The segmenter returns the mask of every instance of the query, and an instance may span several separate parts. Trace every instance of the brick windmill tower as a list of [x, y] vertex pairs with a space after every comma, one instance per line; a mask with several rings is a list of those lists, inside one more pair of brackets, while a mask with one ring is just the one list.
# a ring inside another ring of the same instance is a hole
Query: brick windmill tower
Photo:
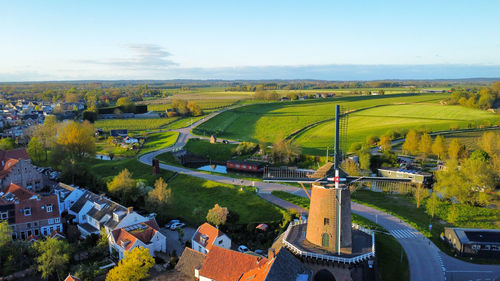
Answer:
[[[375, 256], [375, 242], [373, 232], [352, 223], [351, 212], [351, 199], [349, 187], [353, 182], [370, 181], [407, 181], [407, 179], [400, 179], [373, 177], [360, 177], [347, 175], [340, 167], [340, 162], [344, 158], [344, 154], [340, 148], [342, 139], [344, 145], [346, 144], [347, 116], [340, 113], [340, 105], [335, 106], [335, 134], [334, 157], [333, 162], [328, 162], [323, 166], [313, 173], [279, 168], [267, 168], [264, 172], [264, 180], [271, 182], [293, 182], [301, 184], [310, 199], [309, 217], [306, 221], [292, 222], [282, 237], [280, 243], [301, 260], [315, 272], [315, 276], [323, 276], [313, 280], [371, 280], [373, 276], [373, 260]], [[311, 184], [311, 195], [305, 189], [304, 184]], [[334, 279], [329, 279], [329, 274]]]

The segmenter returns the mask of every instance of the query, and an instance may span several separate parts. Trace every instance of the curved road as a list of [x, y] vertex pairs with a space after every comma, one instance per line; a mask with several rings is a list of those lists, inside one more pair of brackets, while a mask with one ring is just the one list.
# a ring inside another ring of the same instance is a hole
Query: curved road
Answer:
[[[440, 251], [433, 243], [410, 225], [393, 216], [378, 210], [352, 202], [352, 211], [386, 228], [398, 241], [404, 249], [407, 255], [410, 267], [410, 280], [415, 281], [446, 280], [464, 280], [487, 281], [500, 280], [500, 266], [494, 265], [480, 265], [464, 262], [449, 256]], [[305, 213], [306, 210], [271, 195], [272, 190], [280, 190], [306, 197], [303, 189], [287, 185], [237, 179], [226, 176], [211, 174], [180, 167], [160, 163], [160, 168], [171, 171], [221, 183], [257, 187], [259, 196], [279, 206], [289, 209], [293, 208]], [[191, 130], [195, 127], [220, 113], [230, 109], [229, 108], [221, 111], [215, 112], [185, 128], [174, 130], [179, 132], [179, 137], [173, 146], [142, 155], [138, 160], [145, 164], [151, 165], [153, 160], [157, 155], [183, 147], [190, 138], [198, 137], [191, 134]]]

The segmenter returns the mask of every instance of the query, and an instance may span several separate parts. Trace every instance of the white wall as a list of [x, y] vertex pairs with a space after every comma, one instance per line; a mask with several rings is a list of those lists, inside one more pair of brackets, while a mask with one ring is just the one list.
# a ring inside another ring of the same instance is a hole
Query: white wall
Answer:
[[126, 227], [135, 224], [143, 222], [148, 221], [148, 219], [142, 216], [135, 212], [131, 212], [126, 215], [115, 228], [116, 229]]
[[77, 202], [79, 198], [83, 195], [85, 191], [80, 189], [74, 189], [76, 190], [72, 191], [64, 201], [62, 206], [60, 206], [60, 210], [61, 214], [64, 210], [69, 210], [73, 204]]
[[231, 240], [227, 235], [223, 235], [217, 238], [216, 238], [213, 244], [214, 245], [224, 248], [229, 249], [231, 248]]

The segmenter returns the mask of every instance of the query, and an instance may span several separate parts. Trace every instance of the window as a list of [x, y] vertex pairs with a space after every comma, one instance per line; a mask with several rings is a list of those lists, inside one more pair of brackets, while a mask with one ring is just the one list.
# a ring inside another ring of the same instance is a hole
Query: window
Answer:
[[36, 230], [35, 228], [34, 233], [37, 237], [39, 234], [39, 230], [37, 229]]
[[324, 218], [324, 225], [329, 225], [329, 218]]
[[31, 228], [31, 223], [27, 223], [27, 228]]
[[25, 208], [24, 211], [24, 215], [26, 216], [30, 216], [31, 214], [31, 209], [29, 208]]
[[46, 208], [47, 212], [52, 212], [53, 208], [54, 207], [50, 204], [48, 205], [47, 206], [47, 210]]
[[54, 224], [54, 219], [49, 219], [48, 222], [48, 224]]
[[0, 214], [0, 218], [3, 219], [7, 219], [8, 217], [8, 212], [1, 212]]
[[35, 222], [33, 223], [35, 227], [38, 226], [38, 222]]
[[219, 240], [218, 244], [222, 244], [223, 242], [222, 238], [221, 240]]
[[60, 218], [55, 218], [55, 223], [60, 223]]

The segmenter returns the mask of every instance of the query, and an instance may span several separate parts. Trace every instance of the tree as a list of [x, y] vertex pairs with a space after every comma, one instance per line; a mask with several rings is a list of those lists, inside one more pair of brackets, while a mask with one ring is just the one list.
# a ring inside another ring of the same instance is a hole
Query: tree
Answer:
[[369, 170], [371, 167], [371, 154], [367, 152], [360, 152], [358, 155], [359, 160], [360, 168], [364, 170]]
[[370, 145], [371, 146], [376, 144], [379, 140], [380, 139], [376, 136], [374, 135], [370, 135], [366, 137], [366, 144]]
[[200, 106], [195, 103], [196, 102], [189, 101], [186, 105], [189, 111], [192, 116], [199, 116], [203, 115], [203, 112]]
[[391, 136], [384, 135], [382, 136], [381, 137], [379, 143], [380, 146], [383, 151], [390, 151], [392, 147], [392, 141], [390, 137]]
[[210, 209], [207, 214], [206, 218], [208, 222], [217, 226], [222, 225], [227, 221], [227, 217], [229, 213], [227, 208], [223, 207], [221, 207], [217, 204], [215, 204], [214, 208]]
[[43, 145], [38, 139], [37, 137], [32, 137], [29, 143], [28, 144], [27, 152], [32, 160], [36, 163], [37, 163], [43, 160], [43, 158], [46, 153], [45, 149]]
[[54, 238], [49, 237], [45, 240], [36, 242], [34, 246], [39, 255], [36, 259], [38, 266], [38, 271], [40, 271], [43, 278], [47, 279], [55, 273], [58, 277], [59, 281], [66, 272], [66, 268], [70, 260], [71, 252], [71, 248], [69, 244], [65, 240], [61, 240]]
[[12, 240], [12, 230], [10, 226], [8, 224], [7, 220], [2, 220], [4, 221], [0, 221], [0, 248], [3, 248], [6, 244]]
[[432, 147], [431, 149], [433, 154], [437, 156], [439, 159], [443, 160], [446, 156], [446, 149], [444, 141], [444, 139], [441, 135], [437, 135], [432, 145]]
[[72, 122], [68, 122], [61, 125], [58, 131], [57, 144], [63, 147], [64, 151], [70, 154], [71, 156], [81, 158], [87, 156], [94, 155], [95, 151], [95, 147], [94, 128], [89, 122], [85, 121], [82, 123]]
[[15, 144], [13, 139], [9, 137], [4, 138], [0, 139], [0, 150], [10, 150], [14, 148]]
[[293, 162], [299, 156], [301, 151], [300, 148], [295, 142], [282, 139], [278, 139], [274, 143], [271, 150], [271, 153], [273, 157], [277, 162], [281, 162], [288, 163]]
[[500, 81], [496, 81], [498, 82], [494, 82], [491, 86], [492, 90], [496, 93], [497, 96], [500, 96]]
[[154, 266], [155, 262], [153, 257], [149, 253], [149, 249], [141, 247], [136, 247], [129, 251], [125, 252], [125, 256], [118, 264], [118, 265], [109, 271], [106, 277], [106, 281], [120, 281], [124, 280], [131, 281], [138, 281], [149, 277], [148, 271]]
[[488, 155], [492, 156], [498, 153], [500, 149], [500, 141], [499, 134], [493, 131], [488, 131], [490, 132], [484, 132], [479, 140], [479, 145]]
[[135, 104], [127, 97], [122, 97], [118, 99], [116, 105], [117, 106], [122, 108], [124, 112], [135, 112]]
[[117, 196], [128, 203], [130, 203], [134, 197], [134, 193], [136, 189], [136, 181], [132, 177], [132, 175], [126, 167], [124, 170], [114, 177], [112, 181], [107, 184], [108, 191]]
[[416, 155], [418, 151], [418, 143], [419, 141], [417, 132], [413, 129], [411, 129], [407, 134], [405, 138], [405, 140], [402, 147], [404, 153], [410, 154], [412, 155]]
[[427, 207], [427, 212], [433, 217], [434, 217], [438, 207], [439, 200], [437, 194], [437, 192], [432, 192], [432, 194], [427, 202], [426, 209]]
[[419, 151], [422, 156], [423, 159], [426, 159], [429, 154], [431, 153], [432, 145], [432, 140], [431, 136], [427, 133], [425, 133], [421, 136], [419, 144]]
[[448, 150], [448, 158], [454, 160], [459, 160], [465, 157], [466, 157], [467, 151], [466, 147], [460, 143], [458, 139], [454, 138], [456, 139], [452, 139], [449, 145]]
[[180, 115], [184, 116], [188, 114], [189, 112], [189, 110], [187, 106], [188, 102], [186, 100], [178, 99], [174, 99], [172, 102], [172, 106], [173, 110], [177, 112]]
[[150, 191], [147, 195], [147, 202], [152, 205], [153, 208], [158, 211], [163, 209], [168, 202], [171, 197], [171, 190], [167, 188], [167, 183], [162, 179], [164, 178], [160, 178], [155, 181], [154, 189]]
[[351, 176], [359, 176], [361, 175], [361, 171], [357, 163], [353, 160], [348, 158], [341, 163], [341, 169]]
[[418, 208], [419, 208], [424, 199], [428, 197], [429, 196], [429, 192], [422, 184], [418, 184], [413, 191], [413, 195], [416, 202], [417, 209]]

